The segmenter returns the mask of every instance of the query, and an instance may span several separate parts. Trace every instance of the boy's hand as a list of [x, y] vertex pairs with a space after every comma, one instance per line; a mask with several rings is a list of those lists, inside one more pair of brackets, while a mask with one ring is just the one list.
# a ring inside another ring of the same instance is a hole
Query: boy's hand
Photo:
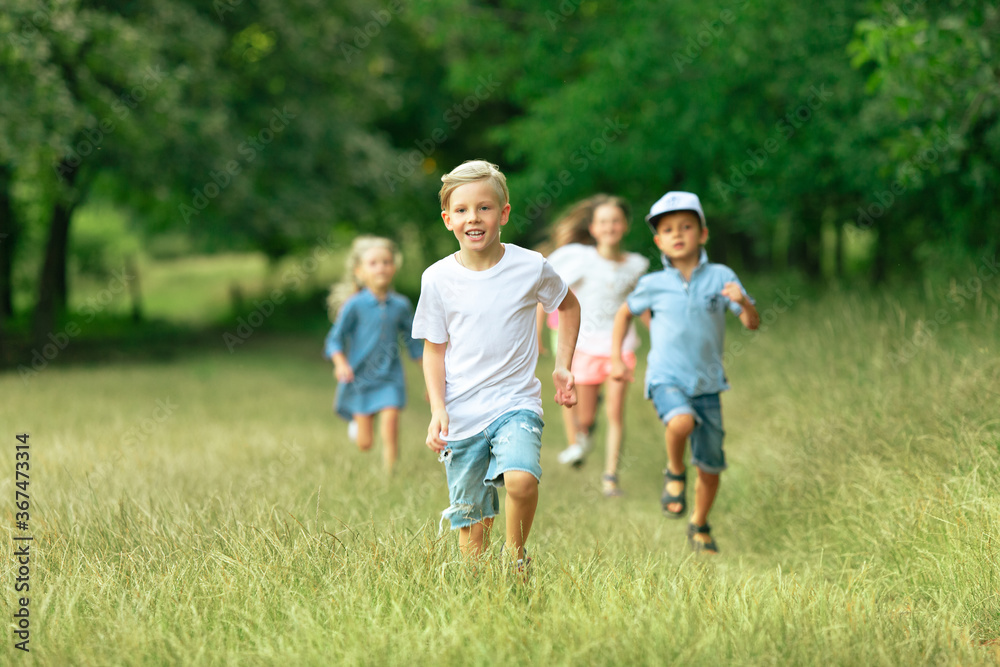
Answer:
[[446, 410], [441, 409], [433, 412], [428, 429], [428, 434], [425, 442], [427, 446], [436, 452], [440, 452], [447, 446], [447, 442], [440, 437], [448, 434], [449, 418]]
[[553, 379], [556, 390], [555, 399], [558, 404], [568, 407], [573, 407], [577, 402], [577, 398], [574, 378], [571, 372], [565, 368], [557, 368], [553, 373]]
[[621, 358], [613, 358], [611, 361], [611, 366], [610, 377], [617, 381], [626, 381], [631, 382], [635, 380], [631, 371]]
[[349, 364], [334, 362], [334, 373], [337, 380], [342, 383], [350, 383], [354, 381], [354, 377], [353, 370]]
[[721, 294], [742, 307], [744, 307], [748, 304], [746, 297], [738, 283], [734, 282], [727, 282], [724, 287]]

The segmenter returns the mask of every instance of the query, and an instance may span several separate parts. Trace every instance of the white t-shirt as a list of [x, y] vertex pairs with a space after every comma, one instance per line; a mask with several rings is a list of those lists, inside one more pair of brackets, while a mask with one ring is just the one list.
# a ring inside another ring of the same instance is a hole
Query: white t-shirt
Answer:
[[421, 291], [413, 322], [412, 335], [438, 344], [449, 343], [445, 353], [446, 407], [449, 417], [449, 432], [444, 440], [455, 441], [480, 433], [499, 416], [512, 410], [529, 409], [542, 416], [541, 382], [534, 376], [538, 354], [536, 330], [536, 307], [540, 302], [547, 313], [555, 310], [567, 295], [568, 287], [540, 253], [504, 243], [504, 254], [496, 265], [485, 271], [472, 271], [461, 266], [453, 253], [425, 269], [422, 278]]
[[[576, 349], [587, 354], [605, 357], [610, 356], [614, 318], [618, 310], [649, 267], [649, 260], [643, 256], [635, 253], [625, 253], [622, 261], [615, 261], [602, 257], [594, 246], [573, 243], [560, 247], [550, 254], [548, 260], [576, 295], [581, 305], [581, 326]], [[633, 324], [629, 328], [623, 344], [623, 351], [635, 351], [640, 343]]]

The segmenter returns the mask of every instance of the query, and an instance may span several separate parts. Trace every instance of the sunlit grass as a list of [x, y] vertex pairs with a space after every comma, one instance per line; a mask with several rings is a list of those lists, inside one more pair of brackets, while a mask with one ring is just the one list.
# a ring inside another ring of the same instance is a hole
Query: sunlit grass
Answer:
[[[525, 585], [501, 567], [496, 545], [476, 568], [460, 562], [452, 533], [438, 534], [438, 515], [448, 504], [441, 466], [422, 444], [427, 415], [418, 368], [408, 363], [411, 404], [403, 413], [402, 461], [396, 478], [383, 477], [379, 455], [355, 452], [329, 406], [334, 393], [330, 368], [319, 359], [320, 339], [257, 333], [231, 355], [224, 345], [192, 351], [173, 364], [148, 363], [85, 368], [54, 365], [26, 383], [15, 373], [0, 374], [1, 416], [10, 437], [25, 429], [32, 445], [32, 653], [24, 658], [39, 664], [664, 664], [983, 665], [1000, 663], [1000, 577], [996, 567], [1000, 534], [1000, 339], [991, 304], [999, 303], [1000, 278], [969, 303], [925, 302], [912, 292], [858, 295], [836, 291], [814, 299], [793, 285], [774, 284], [754, 291], [763, 312], [789, 293], [799, 298], [767, 318], [767, 330], [749, 336], [732, 327], [727, 345], [744, 344], [727, 369], [734, 389], [723, 397], [729, 463], [711, 521], [723, 553], [715, 559], [692, 558], [683, 539], [684, 523], [663, 519], [658, 502], [664, 462], [661, 427], [637, 385], [630, 392], [620, 501], [600, 497], [598, 455], [581, 470], [561, 468], [554, 459], [564, 442], [548, 379], [550, 358], [539, 364], [547, 402], [540, 506], [530, 544], [535, 571]], [[943, 307], [952, 317], [902, 360], [894, 354]], [[13, 499], [12, 457], [0, 493]], [[7, 553], [0, 576], [11, 583], [15, 561]], [[1, 608], [10, 615], [15, 596], [9, 584]], [[10, 505], [3, 528], [13, 536]]]

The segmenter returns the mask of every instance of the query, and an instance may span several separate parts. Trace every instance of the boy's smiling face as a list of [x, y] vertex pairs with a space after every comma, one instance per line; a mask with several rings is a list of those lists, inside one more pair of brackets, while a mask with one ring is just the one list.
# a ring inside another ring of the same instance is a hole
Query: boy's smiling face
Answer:
[[654, 242], [660, 251], [671, 261], [678, 260], [685, 261], [698, 258], [703, 244], [708, 240], [708, 229], [701, 226], [698, 216], [692, 211], [677, 211], [662, 215], [656, 222], [656, 233], [654, 237]]
[[499, 244], [500, 228], [509, 221], [510, 203], [501, 206], [497, 193], [487, 180], [481, 180], [459, 186], [451, 193], [446, 210], [442, 211], [442, 217], [447, 228], [455, 234], [463, 251], [474, 253], [487, 253], [492, 250]]

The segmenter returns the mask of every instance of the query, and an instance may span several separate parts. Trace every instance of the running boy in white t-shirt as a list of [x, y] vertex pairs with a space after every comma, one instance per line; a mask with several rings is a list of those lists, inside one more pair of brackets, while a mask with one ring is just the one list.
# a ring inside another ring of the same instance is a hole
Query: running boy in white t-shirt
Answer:
[[506, 487], [506, 549], [520, 569], [527, 564], [524, 548], [537, 507], [542, 425], [541, 382], [534, 376], [538, 353], [534, 313], [539, 302], [547, 312], [560, 311], [554, 378], [557, 404], [575, 405], [576, 392], [570, 368], [580, 324], [580, 305], [563, 281], [539, 253], [499, 242], [501, 227], [507, 223], [511, 209], [505, 177], [496, 165], [483, 161], [467, 161], [442, 178], [440, 197], [444, 224], [459, 240], [460, 250], [431, 265], [424, 273], [413, 325], [413, 337], [425, 339], [423, 366], [432, 413], [426, 443], [445, 464], [451, 505], [442, 513], [459, 532], [459, 546], [465, 555], [480, 555], [485, 548], [493, 518], [499, 510], [498, 487]]

